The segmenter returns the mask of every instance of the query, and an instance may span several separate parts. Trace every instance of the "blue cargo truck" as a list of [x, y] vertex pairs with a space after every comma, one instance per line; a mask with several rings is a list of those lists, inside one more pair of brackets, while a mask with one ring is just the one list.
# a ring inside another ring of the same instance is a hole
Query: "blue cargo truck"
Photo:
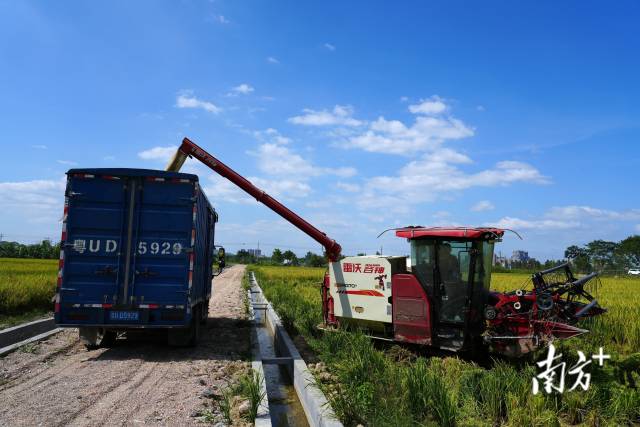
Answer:
[[197, 343], [201, 323], [206, 322], [213, 277], [212, 264], [215, 258], [214, 233], [217, 215], [201, 189], [196, 175], [183, 173], [138, 169], [71, 169], [67, 173], [61, 252], [55, 306], [55, 320], [58, 326], [79, 328], [80, 337], [88, 348], [113, 343], [118, 333], [136, 328], [166, 328], [170, 345], [193, 345]]

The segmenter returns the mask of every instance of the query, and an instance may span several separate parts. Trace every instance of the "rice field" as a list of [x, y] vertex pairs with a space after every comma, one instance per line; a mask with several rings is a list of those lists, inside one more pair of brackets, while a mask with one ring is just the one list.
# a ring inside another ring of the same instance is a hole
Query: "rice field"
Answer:
[[52, 310], [53, 305], [51, 299], [55, 291], [58, 264], [58, 260], [36, 259], [14, 259], [0, 258], [0, 328], [8, 326], [17, 322], [24, 321]]
[[[591, 369], [591, 384], [588, 390], [566, 391], [562, 394], [532, 394], [532, 379], [538, 371], [532, 361], [515, 362], [493, 361], [489, 368], [453, 357], [427, 357], [398, 346], [379, 346], [360, 333], [350, 332], [320, 333], [315, 326], [321, 323], [319, 284], [324, 273], [324, 268], [250, 266], [266, 295], [290, 331], [303, 337], [331, 375], [318, 376], [317, 383], [325, 392], [339, 418], [345, 425], [390, 426], [436, 425], [451, 426], [493, 426], [632, 425], [640, 423], [640, 392], [616, 376], [615, 367], [636, 359], [629, 355], [640, 350], [640, 279], [604, 278], [596, 296], [610, 312], [586, 325], [591, 334], [556, 344], [570, 368], [577, 360], [577, 349], [592, 355], [601, 345], [613, 359], [602, 368], [595, 366]], [[529, 276], [522, 274], [494, 274], [491, 287], [498, 290], [523, 288]], [[634, 378], [639, 383], [640, 366]]]

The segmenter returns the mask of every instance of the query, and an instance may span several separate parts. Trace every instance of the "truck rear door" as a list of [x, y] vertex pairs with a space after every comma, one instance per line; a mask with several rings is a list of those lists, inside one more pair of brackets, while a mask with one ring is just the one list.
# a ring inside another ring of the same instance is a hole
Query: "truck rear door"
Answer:
[[132, 238], [134, 254], [132, 258], [132, 276], [127, 289], [122, 289], [132, 304], [183, 305], [188, 301], [189, 262], [192, 251], [192, 233], [194, 221], [194, 183], [187, 179], [170, 179], [154, 177], [148, 177], [139, 182], [139, 192], [134, 213], [135, 223], [132, 228]]
[[67, 235], [64, 250], [65, 259], [64, 278], [60, 292], [61, 301], [66, 305], [99, 306], [117, 303], [119, 284], [124, 273], [122, 251], [122, 242], [127, 222], [127, 180], [116, 177], [107, 177], [98, 179], [95, 175], [82, 173], [70, 176], [66, 194], [68, 202]]
[[127, 307], [155, 308], [154, 305], [186, 305], [188, 300], [189, 265], [192, 248], [192, 238], [194, 203], [194, 182], [187, 179], [137, 176], [111, 176], [87, 174], [75, 174], [70, 177], [67, 193], [69, 207], [68, 211], [64, 277], [60, 300], [65, 305], [73, 305], [108, 308]]

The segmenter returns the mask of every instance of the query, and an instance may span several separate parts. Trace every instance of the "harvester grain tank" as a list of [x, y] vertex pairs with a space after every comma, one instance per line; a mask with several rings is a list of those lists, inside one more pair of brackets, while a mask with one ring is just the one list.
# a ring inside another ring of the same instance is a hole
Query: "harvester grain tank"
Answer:
[[[410, 263], [404, 256], [362, 256], [342, 258], [339, 244], [187, 138], [184, 140], [166, 169], [177, 173], [188, 156], [197, 159], [244, 190], [322, 245], [330, 262], [321, 288], [324, 329], [348, 325], [363, 328], [377, 338], [454, 351], [467, 351], [486, 346], [503, 355], [518, 356], [527, 353], [554, 339], [566, 339], [588, 331], [575, 326], [582, 318], [598, 315], [604, 312], [595, 299], [585, 290], [585, 286], [595, 275], [576, 280], [567, 264], [533, 275], [533, 289], [508, 292], [494, 292], [490, 290], [494, 244], [502, 240], [505, 230], [485, 227], [407, 227], [395, 229], [396, 236], [407, 239], [411, 247]], [[565, 273], [559, 278], [557, 272]]]
[[214, 233], [217, 214], [200, 188], [197, 175], [141, 169], [71, 169], [67, 174], [61, 250], [55, 304], [55, 321], [58, 326], [79, 328], [80, 336], [88, 347], [111, 344], [119, 332], [145, 328], [168, 329], [169, 343], [179, 345], [196, 344], [201, 323], [206, 320], [211, 292], [212, 264], [214, 257]]

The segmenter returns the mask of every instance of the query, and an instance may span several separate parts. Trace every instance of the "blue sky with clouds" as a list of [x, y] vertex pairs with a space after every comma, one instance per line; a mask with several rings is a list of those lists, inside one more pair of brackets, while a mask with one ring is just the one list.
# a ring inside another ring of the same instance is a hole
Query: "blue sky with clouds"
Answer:
[[[640, 31], [638, 2], [408, 2], [183, 1], [45, 2], [0, 0], [0, 123], [3, 165], [0, 171], [0, 231], [5, 239], [26, 241], [59, 236], [65, 171], [71, 167], [122, 167], [163, 168], [170, 153], [186, 135], [340, 241], [347, 253], [364, 252], [406, 253], [406, 242], [389, 235], [376, 240], [379, 231], [400, 225], [499, 225], [520, 231], [525, 241], [507, 237], [500, 250], [526, 249], [540, 259], [561, 257], [565, 247], [598, 238], [616, 240], [640, 231], [639, 171], [640, 159]], [[196, 163], [188, 163], [185, 169], [198, 174], [220, 215], [218, 241], [233, 251], [258, 245], [268, 253], [275, 247], [320, 251], [316, 243]]]

